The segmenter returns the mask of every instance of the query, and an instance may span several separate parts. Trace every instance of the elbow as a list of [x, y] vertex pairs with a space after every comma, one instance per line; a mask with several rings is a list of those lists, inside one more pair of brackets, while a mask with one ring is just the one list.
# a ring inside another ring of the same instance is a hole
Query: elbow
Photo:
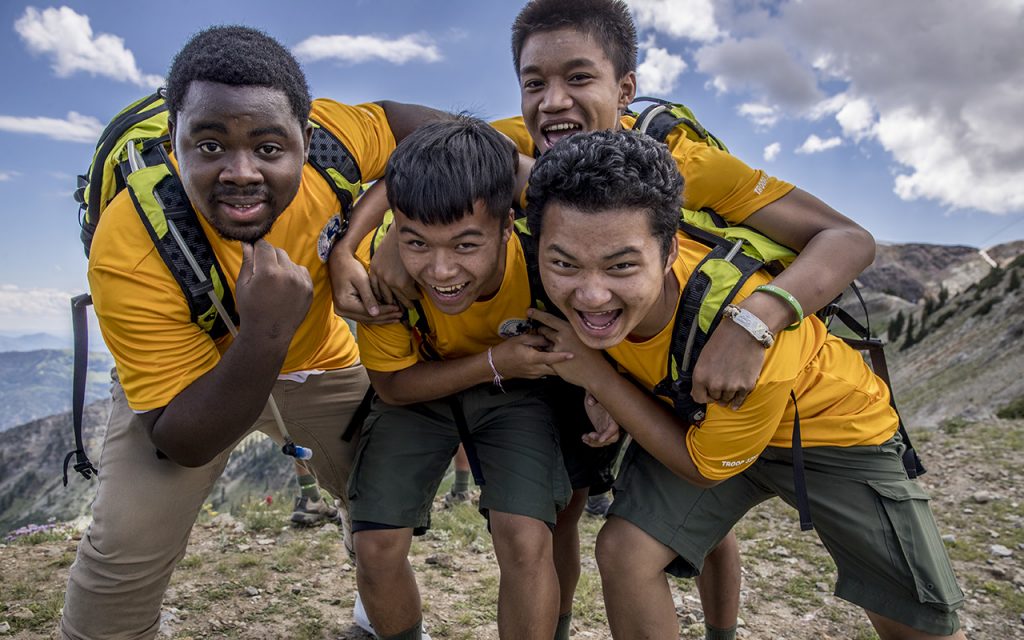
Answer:
[[854, 224], [852, 229], [848, 232], [849, 237], [848, 241], [854, 246], [858, 248], [859, 266], [859, 271], [863, 271], [873, 263], [876, 252], [876, 243], [874, 238], [871, 233], [858, 225]]
[[395, 389], [391, 385], [377, 384], [372, 385], [377, 396], [381, 401], [389, 405], [396, 406], [405, 406], [413, 403], [414, 401], [402, 395], [401, 393], [395, 393]]
[[189, 445], [180, 439], [169, 436], [166, 429], [161, 429], [159, 425], [152, 430], [151, 440], [158, 453], [180, 466], [188, 468], [196, 468], [201, 467], [209, 463], [216, 457], [216, 452], [212, 455], [206, 450]]
[[402, 406], [410, 403], [403, 401], [402, 398], [393, 395], [389, 392], [380, 390], [375, 388], [375, 392], [378, 398], [383, 402], [389, 405], [396, 406]]

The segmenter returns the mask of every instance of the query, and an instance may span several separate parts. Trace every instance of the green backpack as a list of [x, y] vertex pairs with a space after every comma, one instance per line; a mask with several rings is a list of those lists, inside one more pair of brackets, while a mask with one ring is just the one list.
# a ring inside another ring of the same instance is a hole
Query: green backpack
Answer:
[[[191, 320], [215, 340], [227, 334], [230, 326], [238, 323], [233, 299], [224, 274], [169, 156], [168, 114], [164, 91], [161, 89], [128, 105], [113, 118], [101, 134], [88, 171], [79, 177], [74, 199], [78, 202], [82, 241], [86, 256], [90, 254], [92, 240], [104, 210], [119, 192], [127, 189], [143, 224], [171, 274], [179, 284], [189, 306]], [[308, 161], [329, 184], [340, 202], [339, 235], [347, 228], [349, 210], [361, 187], [361, 175], [354, 157], [338, 138], [323, 126], [311, 120], [313, 130]], [[82, 438], [82, 417], [88, 346], [86, 309], [93, 301], [88, 293], [72, 298], [72, 314], [75, 349], [72, 411], [77, 449], [67, 454], [64, 463], [64, 486], [71, 457], [77, 457], [74, 469], [88, 479], [97, 472], [85, 453]]]

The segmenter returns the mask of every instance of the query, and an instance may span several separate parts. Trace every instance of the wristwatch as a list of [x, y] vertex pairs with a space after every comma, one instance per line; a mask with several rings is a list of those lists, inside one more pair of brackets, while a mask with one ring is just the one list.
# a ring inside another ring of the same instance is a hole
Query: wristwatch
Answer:
[[764, 322], [759, 319], [756, 315], [746, 310], [730, 304], [723, 309], [723, 316], [730, 319], [745, 330], [759, 343], [767, 349], [771, 347], [774, 343], [775, 337]]

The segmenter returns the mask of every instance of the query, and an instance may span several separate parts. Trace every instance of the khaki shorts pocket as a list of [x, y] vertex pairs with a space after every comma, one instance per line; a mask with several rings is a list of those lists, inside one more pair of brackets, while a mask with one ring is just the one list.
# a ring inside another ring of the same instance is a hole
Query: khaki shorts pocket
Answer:
[[891, 529], [886, 534], [889, 555], [894, 567], [901, 572], [909, 571], [913, 579], [918, 600], [945, 612], [950, 612], [958, 608], [964, 597], [958, 585], [941, 538], [932, 516], [928, 502], [930, 497], [917, 482], [910, 480], [891, 481], [868, 481], [868, 485], [879, 495], [879, 516], [883, 524]]

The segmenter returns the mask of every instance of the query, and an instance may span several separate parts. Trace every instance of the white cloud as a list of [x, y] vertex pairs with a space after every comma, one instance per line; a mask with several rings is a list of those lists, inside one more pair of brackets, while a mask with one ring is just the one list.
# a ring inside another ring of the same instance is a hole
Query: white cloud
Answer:
[[758, 127], [765, 128], [770, 128], [776, 124], [780, 116], [778, 109], [770, 105], [751, 103], [744, 103], [739, 106], [737, 110], [739, 114], [747, 118]]
[[760, 102], [777, 104], [792, 111], [803, 111], [822, 99], [813, 70], [802, 65], [793, 58], [782, 42], [775, 38], [761, 37], [738, 40], [726, 40], [700, 48], [695, 55], [698, 70], [713, 77], [712, 83], [719, 92], [735, 92], [751, 90], [761, 98]]
[[10, 284], [1, 284], [0, 289], [0, 331], [11, 332], [38, 332], [67, 333], [70, 326], [70, 298], [74, 295], [70, 292], [46, 288], [26, 289]]
[[65, 120], [46, 117], [23, 117], [0, 115], [0, 131], [43, 135], [56, 140], [89, 143], [95, 143], [103, 129], [103, 124], [95, 118], [87, 116], [71, 111]]
[[670, 53], [665, 49], [652, 46], [644, 47], [645, 53], [644, 60], [637, 66], [637, 74], [638, 92], [642, 95], [660, 95], [667, 94], [675, 89], [678, 78], [687, 68], [685, 60], [680, 56]]
[[960, 0], [863, 0], [854, 3], [831, 0], [782, 0], [768, 12], [761, 3], [716, 3], [718, 24], [728, 27], [731, 37], [703, 46], [693, 54], [697, 70], [711, 75], [711, 83], [718, 91], [737, 95], [749, 103], [778, 105], [784, 116], [814, 120], [834, 117], [844, 139], [857, 143], [873, 140], [885, 149], [895, 163], [893, 189], [902, 199], [931, 199], [948, 208], [976, 208], [993, 213], [1024, 212], [1024, 128], [1019, 125], [1024, 108], [1024, 41], [1019, 34], [1024, 17], [1022, 0], [976, 0], [967, 12]]
[[0, 171], [0, 182], [4, 182], [9, 181], [16, 177], [20, 175], [20, 173], [11, 171]]
[[312, 36], [302, 41], [293, 48], [293, 53], [302, 60], [309, 62], [331, 59], [349, 63], [359, 63], [377, 59], [396, 64], [419, 60], [428, 63], [441, 61], [442, 57], [440, 50], [429, 37], [419, 34], [409, 34], [396, 39], [388, 39], [376, 36], [362, 35], [354, 36], [350, 35]]
[[875, 119], [875, 113], [869, 102], [864, 99], [854, 99], [844, 104], [835, 115], [836, 120], [840, 125], [844, 134], [858, 142], [862, 139], [873, 134]]
[[763, 153], [763, 157], [766, 162], [771, 162], [775, 160], [781, 151], [781, 144], [778, 142], [773, 142], [765, 147]]
[[795, 152], [799, 154], [812, 154], [817, 153], [840, 146], [843, 142], [839, 136], [823, 139], [812, 133]]
[[33, 7], [26, 8], [24, 15], [15, 22], [15, 29], [32, 53], [46, 55], [51, 58], [51, 66], [58, 77], [68, 77], [78, 72], [108, 77], [119, 81], [130, 82], [143, 87], [154, 88], [162, 85], [163, 79], [160, 75], [145, 74], [137, 67], [133, 53], [125, 47], [124, 40], [118, 36], [102, 33], [94, 36], [88, 15], [79, 14], [67, 6], [58, 8], [48, 8], [41, 11]]
[[628, 4], [633, 12], [636, 24], [639, 29], [651, 29], [676, 38], [686, 38], [697, 41], [706, 42], [714, 40], [723, 34], [716, 21], [712, 0], [628, 0]]

